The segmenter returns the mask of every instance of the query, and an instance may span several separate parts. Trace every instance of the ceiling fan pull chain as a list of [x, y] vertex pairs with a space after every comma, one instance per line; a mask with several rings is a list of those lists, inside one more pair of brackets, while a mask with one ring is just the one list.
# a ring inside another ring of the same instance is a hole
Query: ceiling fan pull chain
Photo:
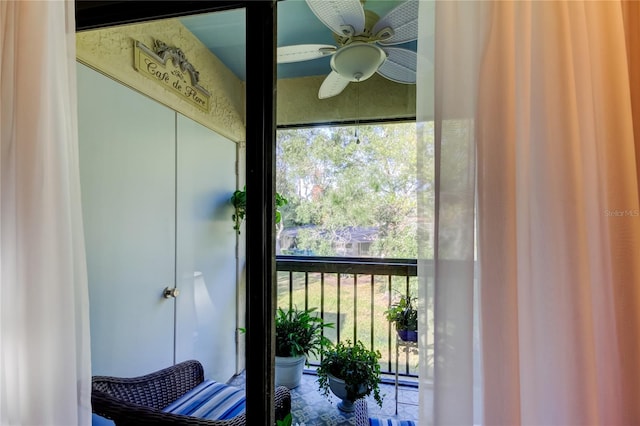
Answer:
[[355, 129], [356, 144], [360, 144], [359, 133], [359, 85], [356, 85], [356, 131]]

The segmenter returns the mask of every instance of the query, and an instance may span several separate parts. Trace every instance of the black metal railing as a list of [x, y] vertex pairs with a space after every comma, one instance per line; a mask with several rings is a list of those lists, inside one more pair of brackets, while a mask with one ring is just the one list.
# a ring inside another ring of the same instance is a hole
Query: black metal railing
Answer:
[[[417, 272], [417, 261], [413, 259], [393, 259], [293, 256], [276, 256], [278, 306], [284, 308], [294, 307], [307, 309], [315, 307], [323, 320], [334, 323], [334, 329], [326, 329], [325, 335], [334, 342], [349, 340], [353, 341], [360, 340], [374, 350], [379, 350], [381, 354], [381, 369], [383, 374], [395, 374], [396, 339], [394, 327], [385, 319], [384, 311], [403, 295], [417, 296], [418, 289]], [[403, 348], [400, 357], [399, 375], [408, 378], [418, 377], [418, 355], [415, 349]], [[310, 359], [310, 365], [318, 365], [319, 360]]]

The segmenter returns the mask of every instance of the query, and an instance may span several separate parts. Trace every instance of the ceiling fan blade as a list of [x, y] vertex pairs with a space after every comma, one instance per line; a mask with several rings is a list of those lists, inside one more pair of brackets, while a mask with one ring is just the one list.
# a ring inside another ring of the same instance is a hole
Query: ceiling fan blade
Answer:
[[379, 68], [377, 72], [384, 77], [395, 82], [410, 84], [416, 84], [416, 78], [417, 54], [411, 50], [400, 48], [384, 47], [383, 51], [387, 54], [387, 58]]
[[363, 8], [359, 0], [306, 0], [307, 4], [316, 17], [335, 33], [340, 36], [347, 37], [359, 34], [364, 31], [365, 20], [365, 16]]
[[304, 44], [300, 45], [294, 45], [279, 47], [277, 49], [277, 63], [289, 63], [309, 60], [331, 55], [336, 52], [336, 47], [331, 45], [317, 44]]
[[350, 80], [343, 77], [333, 70], [325, 79], [320, 87], [318, 95], [319, 99], [324, 99], [335, 96], [341, 93], [346, 87], [349, 84]]
[[[378, 42], [382, 45], [390, 45], [403, 43], [416, 40], [418, 35], [418, 14], [419, 0], [407, 0], [392, 10], [375, 24], [372, 30], [372, 34], [377, 35], [380, 33], [381, 38]], [[390, 27], [391, 31], [387, 31]]]

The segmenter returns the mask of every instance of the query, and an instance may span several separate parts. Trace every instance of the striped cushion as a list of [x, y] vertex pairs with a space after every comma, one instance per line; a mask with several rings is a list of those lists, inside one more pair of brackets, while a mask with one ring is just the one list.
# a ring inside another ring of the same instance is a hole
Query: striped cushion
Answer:
[[415, 426], [416, 424], [414, 421], [404, 420], [389, 419], [373, 418], [369, 418], [369, 425], [372, 426]]
[[244, 412], [245, 410], [245, 397], [244, 390], [221, 383], [210, 380], [206, 380], [166, 407], [161, 411], [170, 413], [191, 416], [204, 419], [215, 420], [221, 420], [230, 419]]

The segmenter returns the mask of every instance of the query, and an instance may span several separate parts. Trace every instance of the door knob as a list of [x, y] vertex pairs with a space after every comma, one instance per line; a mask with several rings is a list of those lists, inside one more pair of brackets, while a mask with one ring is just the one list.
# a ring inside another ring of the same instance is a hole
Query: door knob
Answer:
[[164, 299], [165, 298], [176, 298], [179, 294], [179, 289], [174, 287], [175, 288], [172, 288], [166, 287], [163, 292]]

